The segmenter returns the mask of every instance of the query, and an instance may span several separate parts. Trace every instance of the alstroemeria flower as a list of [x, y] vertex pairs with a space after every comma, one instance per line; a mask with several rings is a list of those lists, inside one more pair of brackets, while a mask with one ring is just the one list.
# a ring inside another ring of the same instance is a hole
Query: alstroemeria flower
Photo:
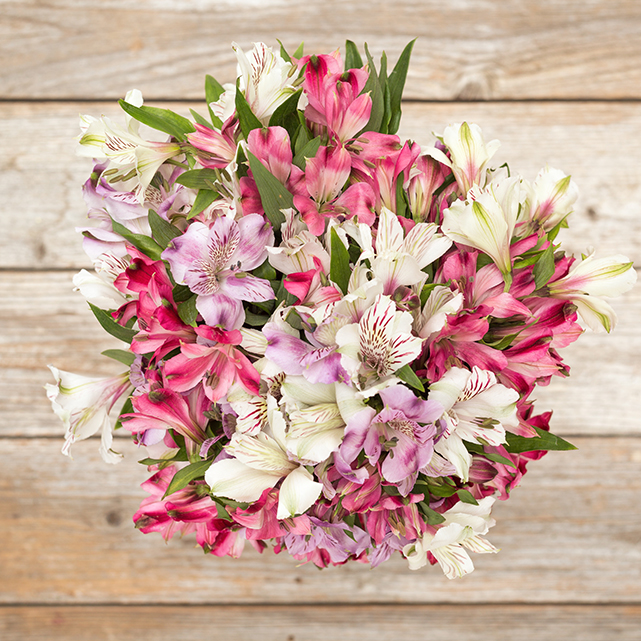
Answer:
[[512, 265], [510, 251], [511, 241], [517, 220], [521, 198], [520, 185], [520, 178], [514, 177], [490, 184], [485, 190], [475, 186], [470, 189], [467, 201], [456, 201], [443, 212], [442, 232], [456, 243], [476, 248], [489, 255], [503, 274], [507, 291], [512, 280]]
[[372, 262], [372, 272], [383, 284], [383, 293], [392, 296], [398, 287], [413, 285], [425, 279], [425, 274], [422, 270], [445, 253], [453, 242], [438, 232], [438, 226], [433, 223], [418, 223], [405, 235], [397, 216], [383, 205], [379, 218], [378, 229], [375, 243], [376, 257]]
[[404, 547], [402, 552], [408, 561], [410, 570], [418, 570], [427, 564], [427, 551], [435, 557], [444, 573], [450, 579], [459, 578], [473, 571], [474, 566], [467, 550], [479, 553], [497, 553], [497, 549], [483, 537], [496, 522], [489, 515], [496, 498], [488, 496], [478, 501], [478, 505], [472, 505], [460, 502], [444, 513], [445, 523], [433, 534], [426, 532], [415, 542]]
[[[296, 70], [295, 66], [283, 59], [279, 52], [261, 42], [257, 42], [247, 54], [235, 43], [231, 44], [237, 58], [237, 73], [239, 88], [245, 97], [250, 108], [254, 114], [264, 125], [268, 125], [270, 118], [274, 112], [297, 89], [292, 84]], [[217, 116], [224, 122], [234, 114], [236, 89], [235, 85], [225, 85], [225, 91], [216, 103], [210, 105]]]
[[285, 420], [274, 399], [268, 396], [269, 429], [254, 436], [238, 433], [234, 434], [225, 449], [233, 458], [222, 459], [213, 463], [205, 474], [205, 480], [210, 486], [214, 496], [220, 496], [243, 502], [252, 502], [258, 500], [264, 491], [275, 486], [280, 480], [284, 479], [280, 488], [277, 518], [281, 519], [293, 517], [306, 511], [318, 498], [322, 490], [322, 484], [314, 481], [312, 476], [300, 462], [287, 450]]
[[[146, 192], [156, 172], [165, 161], [182, 153], [180, 145], [165, 141], [151, 141], [143, 139], [138, 132], [140, 123], [127, 115], [127, 127], [122, 127], [104, 116], [99, 120], [86, 115], [81, 117], [81, 127], [82, 135], [79, 140], [80, 146], [77, 154], [100, 160], [109, 160], [109, 168], [103, 174], [110, 182], [127, 181], [135, 177], [136, 181], [131, 190], [135, 193], [140, 203], [144, 202]], [[142, 106], [142, 96], [139, 91], [135, 90], [127, 94], [125, 101], [136, 106]]]
[[627, 257], [620, 254], [596, 260], [593, 249], [582, 261], [574, 264], [564, 278], [548, 283], [549, 296], [572, 301], [584, 322], [594, 331], [610, 330], [616, 325], [616, 314], [610, 305], [600, 297], [616, 297], [628, 291], [638, 279], [632, 262]]
[[56, 380], [56, 385], [46, 384], [45, 388], [55, 414], [64, 422], [66, 433], [62, 453], [68, 456], [71, 445], [76, 441], [85, 439], [100, 431], [101, 437], [100, 453], [104, 461], [111, 464], [120, 462], [122, 456], [112, 450], [112, 426], [109, 413], [118, 400], [130, 389], [129, 372], [110, 378], [92, 378], [60, 370], [50, 365], [49, 367]]
[[182, 236], [174, 238], [161, 256], [170, 263], [172, 273], [177, 283], [186, 284], [197, 296], [196, 307], [208, 326], [221, 326], [225, 329], [236, 329], [243, 325], [244, 309], [241, 301], [259, 302], [276, 298], [268, 280], [258, 278], [248, 273], [264, 262], [267, 254], [266, 246], [273, 244], [274, 236], [270, 225], [259, 214], [251, 214], [235, 221], [227, 217], [217, 218], [210, 228], [199, 222], [193, 222]]
[[241, 344], [242, 336], [239, 330], [226, 331], [206, 326], [200, 326], [195, 329], [198, 338], [196, 343], [181, 343], [181, 352], [166, 361], [164, 367], [164, 377], [168, 388], [178, 392], [185, 392], [193, 388], [202, 381], [206, 395], [212, 402], [218, 402], [227, 392], [234, 382], [238, 382], [251, 394], [258, 394], [259, 386], [259, 374], [246, 356], [234, 346]]
[[473, 123], [464, 122], [460, 124], [453, 124], [445, 128], [442, 139], [450, 152], [451, 160], [443, 152], [436, 148], [428, 149], [426, 153], [443, 164], [451, 168], [462, 191], [465, 195], [473, 185], [484, 185], [484, 171], [488, 162], [499, 148], [500, 142], [496, 140], [485, 143], [480, 127]]
[[389, 451], [382, 464], [381, 471], [383, 478], [391, 483], [400, 483], [428, 464], [432, 457], [434, 449], [433, 440], [437, 432], [433, 422], [443, 414], [443, 407], [439, 402], [431, 400], [427, 401], [417, 398], [414, 393], [405, 386], [398, 385], [379, 391], [384, 404], [384, 409], [367, 421], [368, 414], [361, 414], [358, 420], [349, 422], [344, 441], [340, 449], [340, 456], [348, 463], [354, 461], [362, 449], [372, 465], [377, 463], [383, 449], [383, 442], [389, 443]]
[[379, 380], [390, 376], [400, 368], [414, 360], [420, 353], [423, 340], [411, 334], [412, 317], [409, 312], [397, 311], [396, 306], [389, 296], [378, 295], [373, 304], [363, 315], [359, 323], [353, 323], [340, 328], [336, 334], [336, 343], [339, 347], [338, 351], [342, 354], [341, 364], [350, 374], [353, 380], [358, 380], [360, 374], [367, 379]]
[[516, 406], [519, 396], [517, 392], [498, 383], [495, 374], [486, 370], [482, 370], [475, 366], [471, 371], [460, 368], [452, 368], [439, 380], [430, 384], [430, 399], [440, 403], [445, 411], [441, 419], [444, 430], [442, 437], [435, 443], [435, 450], [454, 465], [460, 478], [467, 482], [472, 458], [462, 441], [479, 444], [484, 443], [497, 446], [505, 442], [505, 427], [517, 427]]

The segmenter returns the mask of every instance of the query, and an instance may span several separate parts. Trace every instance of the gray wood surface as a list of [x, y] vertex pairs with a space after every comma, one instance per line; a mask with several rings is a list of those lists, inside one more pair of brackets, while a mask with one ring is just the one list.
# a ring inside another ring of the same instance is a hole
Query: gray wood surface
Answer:
[[65, 606], [6, 608], [0, 622], [0, 632], [4, 641], [21, 641], [26, 638], [36, 641], [138, 641], [142, 638], [152, 638], [157, 641], [204, 638], [220, 641], [322, 641], [333, 637], [344, 641], [396, 641], [400, 638], [429, 639], [433, 641], [448, 641], [453, 638], [468, 641], [513, 641], [520, 638], [529, 641], [552, 641], [571, 639], [586, 641], [638, 641], [641, 624], [641, 607], [623, 606], [487, 605], [435, 605], [313, 605], [297, 606], [187, 606], [73, 607]]
[[0, 439], [0, 455], [4, 463], [0, 499], [5, 516], [0, 523], [0, 567], [11, 580], [0, 583], [0, 603], [118, 604], [325, 603], [461, 603], [596, 603], [637, 605], [641, 587], [641, 516], [636, 505], [641, 494], [641, 438], [627, 437], [574, 437], [578, 451], [550, 454], [534, 464], [509, 501], [495, 505], [493, 512], [498, 523], [487, 536], [502, 551], [496, 555], [474, 555], [476, 571], [463, 580], [449, 581], [437, 566], [411, 572], [402, 558], [395, 558], [375, 570], [357, 563], [321, 571], [310, 565], [298, 567], [289, 556], [257, 553], [248, 546], [240, 559], [205, 557], [190, 536], [164, 543], [160, 535], [144, 535], [133, 529], [131, 518], [145, 494], [139, 487], [146, 470], [135, 461], [143, 455], [128, 440], [117, 444], [127, 459], [115, 467], [103, 465], [97, 452], [98, 440], [74, 446], [74, 460], [61, 459], [59, 439]]
[[221, 81], [234, 81], [235, 59], [229, 45], [233, 39], [244, 49], [261, 40], [275, 44], [278, 37], [292, 53], [303, 40], [308, 52], [326, 52], [342, 46], [348, 37], [360, 46], [367, 41], [376, 60], [384, 49], [394, 62], [407, 42], [418, 36], [406, 97], [412, 99], [446, 100], [461, 99], [624, 99], [641, 97], [641, 5], [635, 0], [482, 0], [474, 3], [464, 0], [404, 0], [400, 3], [369, 0], [302, 2], [295, 0], [147, 0], [140, 2], [113, 0], [97, 3], [90, 0], [2, 0], [0, 16], [0, 29], [11, 38], [2, 44], [0, 58], [0, 96], [17, 99], [121, 98], [132, 86], [155, 98], [201, 98], [205, 73], [213, 73]]
[[474, 121], [503, 144], [495, 158], [531, 180], [546, 162], [572, 175], [582, 193], [563, 243], [576, 254], [593, 245], [600, 255], [624, 253], [641, 265], [641, 6], [637, 0], [432, 0], [299, 2], [295, 0], [0, 0], [0, 486], [0, 640], [5, 641], [120, 641], [192, 639], [295, 641], [414, 638], [511, 641], [638, 641], [641, 637], [641, 285], [614, 303], [620, 322], [611, 336], [587, 334], [564, 353], [573, 375], [536, 391], [538, 410], [553, 409], [552, 429], [578, 445], [577, 452], [552, 453], [534, 464], [511, 500], [494, 508], [497, 523], [488, 536], [501, 553], [475, 556], [476, 572], [460, 581], [446, 581], [437, 567], [410, 572], [401, 558], [372, 571], [358, 564], [321, 571], [280, 556], [247, 550], [240, 560], [205, 557], [189, 536], [169, 542], [133, 530], [131, 518], [145, 494], [139, 487], [147, 472], [135, 461], [142, 456], [123, 434], [116, 442], [127, 458], [116, 468], [101, 463], [96, 439], [74, 446], [73, 462], [60, 455], [62, 426], [52, 413], [41, 387], [52, 379], [45, 364], [101, 376], [117, 373], [121, 366], [98, 353], [119, 343], [104, 334], [71, 283], [74, 272], [89, 265], [73, 227], [85, 223], [80, 187], [90, 173], [90, 162], [74, 155], [79, 113], [119, 115], [115, 100], [137, 86], [150, 104], [203, 111], [203, 75], [209, 72], [225, 83], [234, 77], [233, 39], [246, 49], [259, 39], [273, 45], [279, 37], [291, 51], [304, 39], [307, 52], [327, 52], [351, 40], [368, 43], [376, 59], [384, 48], [393, 62], [408, 41], [418, 35], [406, 88], [401, 134], [425, 145], [450, 122]]

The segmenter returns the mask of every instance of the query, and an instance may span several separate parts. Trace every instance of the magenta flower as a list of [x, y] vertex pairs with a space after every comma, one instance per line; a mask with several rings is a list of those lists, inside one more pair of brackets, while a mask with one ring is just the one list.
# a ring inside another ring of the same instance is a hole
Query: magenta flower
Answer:
[[174, 239], [163, 253], [163, 258], [169, 262], [176, 282], [187, 285], [197, 296], [196, 307], [209, 327], [221, 326], [228, 330], [240, 328], [244, 321], [244, 309], [241, 301], [258, 302], [274, 299], [274, 293], [269, 281], [252, 276], [249, 272], [264, 262], [267, 254], [266, 247], [273, 245], [274, 237], [270, 226], [259, 214], [251, 214], [236, 221], [224, 216], [216, 219], [211, 227], [199, 222], [193, 222], [184, 234]]

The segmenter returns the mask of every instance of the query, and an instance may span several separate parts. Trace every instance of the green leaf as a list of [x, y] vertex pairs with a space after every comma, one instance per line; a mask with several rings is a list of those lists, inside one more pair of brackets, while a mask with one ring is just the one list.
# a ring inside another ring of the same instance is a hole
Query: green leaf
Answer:
[[175, 182], [183, 185], [189, 188], [198, 189], [209, 189], [215, 192], [215, 183], [219, 180], [219, 175], [215, 170], [207, 168], [203, 168], [186, 171], [177, 178]]
[[408, 363], [395, 372], [395, 375], [410, 386], [422, 392], [426, 391], [425, 390], [424, 386], [418, 377], [415, 373], [411, 368]]
[[402, 97], [412, 52], [416, 39], [412, 39], [404, 49], [388, 79], [388, 83], [390, 94], [391, 115], [388, 130], [388, 134], [395, 134], [400, 124], [401, 116], [401, 105]]
[[132, 245], [134, 246], [150, 258], [155, 261], [161, 260], [161, 255], [163, 248], [152, 238], [145, 235], [133, 233], [112, 218], [112, 227], [113, 231], [121, 236]]
[[126, 399], [126, 400], [122, 407], [118, 417], [115, 422], [114, 426], [114, 430], [119, 430], [122, 426], [123, 415], [128, 414], [133, 412], [133, 406], [131, 396]]
[[101, 352], [101, 354], [106, 356], [128, 366], [131, 366], [135, 359], [136, 355], [131, 352], [125, 350], [115, 349], [109, 349]]
[[219, 197], [218, 193], [209, 189], [200, 189], [198, 192], [191, 209], [187, 217], [188, 221], [200, 213], [215, 201]]
[[456, 493], [459, 498], [461, 502], [473, 505], [478, 505], [477, 501], [471, 493], [467, 490], [463, 489], [459, 489]]
[[425, 502], [422, 501], [417, 504], [420, 511], [424, 514], [426, 518], [426, 522], [430, 525], [437, 525], [442, 523], [446, 520], [444, 516], [436, 511], [430, 508]]
[[270, 221], [275, 231], [279, 231], [281, 224], [285, 221], [285, 217], [281, 210], [293, 207], [293, 196], [286, 188], [261, 162], [257, 157], [248, 151], [248, 156], [249, 164], [261, 198], [261, 201], [267, 217]]
[[176, 227], [158, 215], [155, 211], [150, 209], [148, 215], [149, 222], [154, 239], [163, 249], [167, 247], [173, 238], [182, 235], [182, 232]]
[[302, 88], [288, 97], [274, 112], [270, 118], [269, 122], [269, 126], [281, 126], [287, 129], [286, 125], [287, 117], [294, 114], [296, 122], [298, 121], [298, 117], [296, 113], [298, 104], [302, 90]]
[[297, 165], [300, 169], [305, 170], [306, 163], [306, 159], [315, 157], [321, 144], [321, 139], [320, 136], [314, 138], [306, 143], [296, 154], [292, 162]]
[[205, 92], [207, 104], [208, 103], [216, 102], [225, 91], [224, 87], [213, 77], [210, 75], [205, 75]]
[[304, 42], [301, 42], [301, 43], [294, 53], [292, 57], [298, 59], [302, 58], [303, 57], [304, 47]]
[[270, 317], [266, 315], [256, 314], [246, 309], [245, 314], [245, 320], [247, 324], [252, 327], [261, 327], [269, 321]]
[[368, 48], [367, 44], [365, 44], [365, 50], [368, 61], [369, 71], [369, 77], [363, 90], [364, 93], [370, 92], [372, 99], [372, 108], [370, 118], [363, 131], [374, 131], [378, 132], [382, 123], [384, 114], [384, 95], [377, 74], [375, 65]]
[[363, 67], [363, 62], [357, 47], [355, 43], [350, 40], [346, 40], [345, 49], [346, 47], [345, 66], [345, 70], [355, 69], [359, 69]]
[[122, 109], [131, 116], [140, 122], [155, 129], [166, 133], [181, 141], [184, 141], [186, 133], [191, 133], [197, 131], [191, 121], [168, 109], [164, 109], [146, 106], [137, 107], [121, 99], [119, 103]]
[[203, 476], [212, 463], [212, 460], [201, 460], [191, 464], [183, 468], [177, 472], [172, 479], [163, 497], [163, 499], [173, 493], [187, 486], [190, 482]]
[[274, 280], [277, 278], [277, 274], [276, 270], [272, 267], [268, 260], [265, 260], [262, 264], [253, 270], [252, 273], [256, 277], [268, 280]]
[[534, 428], [539, 437], [524, 437], [509, 433], [506, 434], [507, 441], [506, 450], [511, 453], [517, 453], [533, 451], [549, 451], [553, 450], [564, 451], [577, 449], [575, 446], [560, 437], [534, 426]]
[[252, 111], [244, 95], [239, 87], [239, 81], [237, 80], [235, 103], [237, 115], [243, 136], [246, 141], [250, 132], [255, 129], [260, 128], [263, 126], [261, 122]]
[[195, 294], [186, 300], [177, 303], [177, 309], [180, 319], [186, 324], [195, 327], [197, 318], [199, 313], [196, 307], [197, 296]]
[[516, 468], [515, 464], [511, 460], [496, 453], [491, 452], [487, 452], [484, 450], [482, 445], [472, 443], [465, 441], [464, 443], [467, 449], [471, 453], [476, 454], [484, 457], [491, 461], [503, 464], [512, 468]]
[[292, 61], [290, 56], [286, 50], [281, 40], [277, 39], [276, 39], [280, 46], [280, 54], [282, 58], [286, 61], [291, 63]]
[[138, 331], [124, 327], [116, 322], [109, 313], [90, 303], [88, 303], [91, 310], [102, 327], [111, 335], [127, 343], [131, 343], [131, 342]]
[[217, 102], [220, 97], [225, 91], [224, 87], [210, 75], [206, 75], [205, 80], [205, 92], [207, 105], [212, 123], [216, 128], [221, 129], [223, 123], [214, 113], [210, 106], [211, 103]]
[[552, 243], [556, 238], [559, 232], [563, 228], [568, 228], [567, 217], [569, 216], [565, 216], [552, 230], [550, 230], [547, 235], [547, 239]]
[[172, 295], [175, 302], [180, 302], [185, 301], [192, 296], [192, 293], [188, 286], [180, 284], [173, 286]]
[[334, 227], [331, 228], [331, 249], [330, 272], [330, 278], [341, 290], [343, 294], [347, 294], [348, 285], [351, 274], [348, 250], [343, 243]]
[[211, 128], [211, 123], [209, 122], [202, 116], [194, 110], [190, 108], [190, 112], [195, 121], [199, 124], [205, 127], [210, 128]]
[[536, 289], [540, 288], [547, 284], [550, 279], [553, 275], [555, 270], [554, 253], [554, 248], [552, 244], [550, 244], [547, 249], [543, 251], [538, 261], [534, 266], [533, 271]]

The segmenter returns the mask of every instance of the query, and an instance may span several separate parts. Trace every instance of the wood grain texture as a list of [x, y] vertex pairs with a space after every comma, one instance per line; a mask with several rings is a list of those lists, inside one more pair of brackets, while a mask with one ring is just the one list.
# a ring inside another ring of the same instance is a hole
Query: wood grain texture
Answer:
[[131, 443], [121, 443], [127, 459], [120, 465], [108, 466], [99, 459], [96, 440], [76, 446], [74, 462], [60, 456], [58, 439], [0, 439], [0, 456], [3, 461], [0, 495], [4, 518], [0, 521], [0, 564], [3, 580], [0, 584], [0, 604], [176, 604], [268, 603], [272, 604], [443, 603], [604, 603], [637, 605], [641, 587], [641, 516], [635, 506], [641, 491], [641, 438], [577, 438], [578, 451], [552, 454], [535, 463], [509, 501], [494, 506], [496, 525], [487, 537], [502, 550], [498, 555], [475, 555], [476, 572], [462, 580], [448, 581], [437, 567], [410, 572], [404, 559], [396, 558], [374, 570], [358, 564], [319, 571], [311, 566], [297, 567], [291, 558], [246, 549], [241, 559], [205, 557], [190, 537], [165, 544], [159, 535], [144, 535], [132, 529], [131, 516], [145, 495], [138, 486], [147, 472], [134, 461], [142, 455]]
[[[0, 436], [27, 436], [61, 435], [63, 425], [52, 412], [43, 390], [43, 384], [54, 382], [46, 366], [51, 363], [60, 369], [96, 376], [112, 376], [124, 370], [122, 365], [101, 355], [105, 349], [122, 347], [122, 343], [107, 335], [95, 320], [81, 294], [72, 290], [72, 272], [5, 272], [0, 275], [0, 299], [4, 301], [0, 311], [0, 398]], [[619, 314], [619, 323], [610, 335], [588, 332], [562, 354], [573, 370], [569, 379], [556, 377], [548, 387], [538, 387], [533, 397], [538, 399], [537, 412], [553, 409], [552, 431], [566, 435], [641, 435], [638, 400], [641, 395], [641, 338], [638, 331], [638, 320], [641, 316], [641, 287], [635, 287], [630, 293], [611, 302]]]
[[394, 62], [407, 42], [418, 36], [406, 97], [436, 100], [469, 99], [616, 99], [641, 97], [641, 5], [634, 0], [541, 0], [534, 2], [485, 0], [481, 2], [416, 0], [391, 3], [378, 0], [299, 2], [295, 0], [148, 0], [140, 3], [118, 0], [97, 3], [86, 0], [3, 0], [0, 15], [0, 97], [17, 99], [68, 98], [118, 98], [135, 86], [150, 98], [202, 98], [204, 73], [214, 73], [223, 82], [235, 79], [235, 58], [229, 44], [234, 40], [247, 50], [257, 40], [276, 46], [278, 37], [292, 53], [303, 40], [309, 53], [327, 52], [343, 45], [347, 37], [361, 46], [368, 41], [376, 60], [384, 49]]
[[433, 641], [460, 639], [467, 641], [512, 641], [517, 638], [532, 641], [638, 641], [641, 624], [641, 606], [566, 606], [472, 605], [460, 603], [456, 605], [373, 605], [257, 606], [196, 606], [64, 607], [9, 607], [0, 609], [0, 632], [4, 641], [134, 641], [147, 638], [157, 641], [174, 641], [178, 639], [202, 639], [218, 641], [325, 641], [329, 638], [338, 638], [342, 641], [361, 641], [365, 638], [380, 641], [396, 641], [401, 638], [429, 639]]
[[[450, 123], [466, 120], [481, 124], [487, 141], [498, 137], [502, 145], [492, 162], [494, 167], [508, 161], [512, 170], [532, 181], [546, 162], [572, 175], [582, 193], [571, 219], [571, 228], [561, 236], [567, 251], [578, 254], [593, 246], [603, 255], [622, 252], [641, 265], [641, 145], [641, 103], [570, 103], [542, 102], [497, 104], [477, 103], [451, 104], [405, 103], [400, 135], [426, 145], [433, 141], [431, 132], [441, 132]], [[80, 235], [73, 232], [75, 227], [86, 224], [86, 209], [81, 194], [81, 187], [91, 172], [91, 161], [76, 156], [74, 138], [79, 133], [77, 116], [79, 112], [122, 119], [123, 115], [116, 103], [0, 104], [0, 194], [0, 268], [43, 268], [86, 267], [89, 261], [82, 251]], [[179, 112], [187, 114], [190, 106], [203, 112], [203, 103], [169, 104]]]

